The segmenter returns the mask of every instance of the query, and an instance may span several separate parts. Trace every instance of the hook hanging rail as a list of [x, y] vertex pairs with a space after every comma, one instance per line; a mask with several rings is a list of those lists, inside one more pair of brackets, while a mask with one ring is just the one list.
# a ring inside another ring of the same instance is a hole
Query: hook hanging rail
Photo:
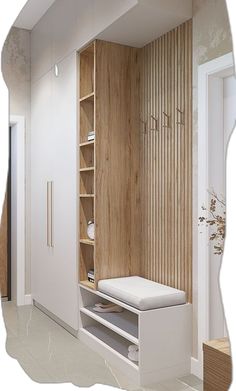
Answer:
[[182, 111], [178, 108], [176, 108], [178, 115], [179, 113], [180, 120], [179, 120], [175, 123], [178, 125], [184, 125], [184, 117], [183, 119], [184, 115], [184, 111]]
[[170, 123], [170, 116], [166, 113], [163, 111], [163, 113], [167, 120], [167, 123], [162, 126], [165, 128], [171, 128]]

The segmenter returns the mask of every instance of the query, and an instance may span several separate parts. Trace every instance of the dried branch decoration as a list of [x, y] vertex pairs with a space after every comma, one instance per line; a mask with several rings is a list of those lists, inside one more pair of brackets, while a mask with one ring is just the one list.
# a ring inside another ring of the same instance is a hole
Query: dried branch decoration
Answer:
[[210, 235], [209, 240], [215, 242], [214, 249], [214, 254], [219, 255], [223, 254], [224, 247], [224, 243], [226, 228], [226, 213], [225, 209], [226, 205], [225, 200], [219, 198], [216, 193], [213, 191], [208, 193], [212, 196], [210, 202], [210, 206], [208, 210], [204, 205], [201, 209], [207, 213], [207, 217], [203, 216], [199, 217], [199, 225], [203, 224], [207, 227], [210, 227], [214, 229]]

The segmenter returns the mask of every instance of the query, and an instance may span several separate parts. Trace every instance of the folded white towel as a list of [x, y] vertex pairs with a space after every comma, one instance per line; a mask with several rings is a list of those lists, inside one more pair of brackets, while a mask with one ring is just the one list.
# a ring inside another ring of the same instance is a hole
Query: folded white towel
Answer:
[[138, 362], [139, 360], [139, 351], [130, 351], [132, 352], [128, 352], [128, 357], [131, 361]]
[[131, 345], [128, 347], [128, 351], [131, 352], [138, 351], [139, 349], [137, 345]]

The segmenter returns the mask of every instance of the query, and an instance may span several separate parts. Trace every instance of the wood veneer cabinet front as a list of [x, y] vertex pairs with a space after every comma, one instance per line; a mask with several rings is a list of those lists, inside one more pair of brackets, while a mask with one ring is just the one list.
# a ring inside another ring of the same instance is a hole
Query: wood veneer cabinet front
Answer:
[[[95, 132], [94, 155], [94, 200], [89, 201], [94, 203], [95, 235], [94, 254], [95, 283], [102, 279], [140, 274], [140, 237], [141, 233], [140, 220], [139, 148], [140, 133], [139, 94], [140, 82], [139, 49], [98, 40], [94, 44], [94, 80], [91, 76], [88, 80], [93, 80], [94, 91], [89, 88], [80, 90], [80, 114], [84, 115], [82, 106], [88, 98], [83, 98], [83, 93], [94, 94], [94, 128]], [[85, 62], [82, 57], [91, 56], [90, 48], [80, 54], [80, 83], [86, 84], [87, 71], [84, 70]], [[80, 281], [86, 280], [86, 273], [91, 265], [91, 256], [90, 254], [87, 267], [85, 258], [80, 257], [83, 263], [80, 267]], [[85, 143], [83, 117], [80, 121], [80, 143]], [[83, 219], [80, 224], [80, 240], [85, 239], [81, 235], [85, 233]], [[80, 151], [80, 161], [84, 161], [82, 154], [85, 148], [81, 146]], [[80, 243], [81, 253], [84, 243]], [[90, 60], [88, 68], [92, 68]], [[80, 200], [81, 206], [84, 201]]]
[[230, 353], [230, 347], [229, 340], [226, 338], [210, 341], [204, 344], [203, 343], [204, 359], [204, 391], [228, 391], [232, 380], [232, 361]]

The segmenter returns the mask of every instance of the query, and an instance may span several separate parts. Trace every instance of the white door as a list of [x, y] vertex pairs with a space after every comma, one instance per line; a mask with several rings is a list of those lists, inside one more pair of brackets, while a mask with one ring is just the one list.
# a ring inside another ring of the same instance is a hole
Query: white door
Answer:
[[51, 153], [52, 143], [52, 136], [51, 132], [52, 126], [52, 120], [50, 111], [52, 92], [52, 74], [50, 72], [32, 85], [31, 137], [31, 260], [32, 282], [32, 294], [34, 299], [44, 306], [47, 303], [48, 287], [50, 283], [50, 275], [48, 271], [52, 254], [51, 250], [47, 244], [47, 232], [48, 228], [47, 213], [47, 181], [52, 180], [53, 172], [53, 158]]
[[[220, 107], [215, 107], [211, 114], [214, 117], [216, 109], [222, 112], [221, 121], [220, 127], [217, 123], [211, 127], [209, 134], [209, 191], [213, 190], [216, 193], [220, 200], [225, 200], [226, 196], [225, 192], [226, 166], [227, 145], [236, 120], [236, 80], [234, 76], [228, 76], [219, 80], [219, 83], [222, 83], [222, 97], [217, 104]], [[221, 293], [219, 287], [218, 279], [222, 260], [222, 256], [214, 254], [213, 242], [211, 242], [209, 248], [209, 264], [210, 292], [209, 305], [210, 314], [209, 318], [210, 322], [209, 333], [209, 338], [212, 339], [220, 338], [226, 334], [225, 322], [223, 308], [221, 300]], [[222, 214], [224, 208], [221, 208], [220, 203], [218, 203], [217, 213]], [[211, 118], [211, 124], [214, 124], [214, 118]], [[219, 117], [217, 116], [217, 121], [219, 121]]]
[[54, 233], [53, 244], [53, 254], [54, 252], [53, 264], [54, 278], [52, 277], [54, 290], [51, 293], [51, 304], [52, 312], [74, 329], [78, 329], [78, 303], [77, 299], [78, 285], [77, 258], [77, 161], [77, 139], [76, 135], [77, 129], [76, 122], [77, 112], [76, 107], [77, 79], [76, 52], [73, 52], [70, 56], [66, 57], [62, 62], [58, 64], [58, 77], [53, 76], [52, 90], [53, 137], [54, 139], [52, 152], [54, 157], [53, 193], [53, 229]]
[[[76, 54], [74, 53], [58, 65], [59, 71], [58, 78], [52, 70], [33, 85], [32, 92], [32, 205], [32, 291], [34, 299], [68, 325], [77, 330], [78, 324], [77, 284], [76, 227], [76, 145]], [[53, 234], [52, 247], [47, 245], [47, 230], [48, 226], [47, 215], [47, 183], [52, 181], [53, 185], [52, 210], [52, 226]]]

